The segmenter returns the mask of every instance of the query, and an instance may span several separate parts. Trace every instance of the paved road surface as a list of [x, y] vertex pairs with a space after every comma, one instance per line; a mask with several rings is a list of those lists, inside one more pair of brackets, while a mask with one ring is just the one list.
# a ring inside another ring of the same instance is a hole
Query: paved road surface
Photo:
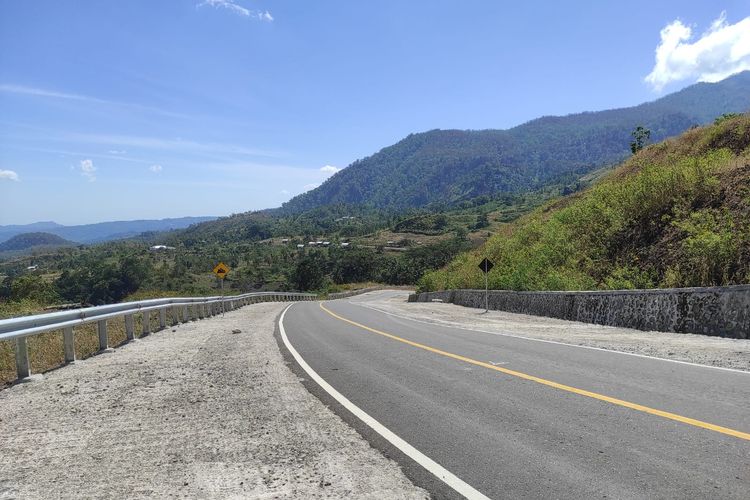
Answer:
[[[394, 317], [342, 300], [324, 303], [297, 303], [286, 312], [282, 323], [289, 342], [310, 367], [335, 389], [378, 422], [482, 494], [495, 498], [749, 498], [750, 489], [750, 374], [502, 336], [416, 322]], [[369, 431], [363, 431], [377, 446], [399, 458], [411, 478], [441, 496], [456, 493], [433, 479], [419, 466]], [[351, 422], [354, 418], [339, 406], [340, 413]]]

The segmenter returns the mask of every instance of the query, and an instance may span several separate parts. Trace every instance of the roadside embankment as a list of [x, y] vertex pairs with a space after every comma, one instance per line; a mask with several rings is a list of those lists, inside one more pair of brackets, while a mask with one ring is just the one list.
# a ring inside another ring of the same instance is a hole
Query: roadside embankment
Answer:
[[44, 380], [14, 385], [0, 393], [0, 498], [121, 498], [125, 497], [238, 498], [426, 498], [426, 493], [411, 484], [395, 463], [385, 458], [303, 387], [284, 361], [273, 336], [275, 320], [285, 303], [260, 303], [203, 321], [182, 324], [153, 334], [138, 341], [45, 374]]
[[[722, 287], [574, 292], [562, 291], [523, 292], [491, 290], [488, 294], [488, 307], [492, 310], [557, 318], [566, 320], [651, 331], [691, 333], [742, 339], [750, 339], [750, 285]], [[430, 302], [435, 300], [473, 308], [485, 308], [485, 290], [449, 290], [410, 295], [409, 302]]]

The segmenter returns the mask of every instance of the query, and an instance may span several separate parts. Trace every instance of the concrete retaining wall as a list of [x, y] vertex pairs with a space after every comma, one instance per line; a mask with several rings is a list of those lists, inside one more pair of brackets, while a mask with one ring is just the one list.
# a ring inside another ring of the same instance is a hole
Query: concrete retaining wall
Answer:
[[[552, 317], [561, 319], [650, 331], [663, 331], [701, 334], [743, 339], [750, 338], [750, 285], [724, 287], [610, 291], [559, 292], [533, 292], [489, 291], [489, 309], [518, 313]], [[429, 302], [436, 299], [468, 307], [484, 308], [484, 290], [450, 290], [409, 295], [409, 302]]]

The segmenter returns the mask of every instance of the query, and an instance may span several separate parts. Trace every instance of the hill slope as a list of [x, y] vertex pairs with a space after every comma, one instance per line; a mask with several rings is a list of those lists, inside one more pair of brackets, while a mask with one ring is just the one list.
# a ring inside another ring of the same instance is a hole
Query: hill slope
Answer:
[[451, 203], [500, 192], [517, 192], [537, 188], [553, 180], [568, 179], [572, 182], [581, 175], [598, 167], [615, 164], [629, 155], [630, 132], [639, 124], [652, 130], [652, 140], [659, 141], [678, 134], [697, 124], [704, 124], [725, 113], [750, 111], [750, 72], [746, 71], [717, 83], [699, 83], [655, 101], [628, 108], [576, 114], [563, 117], [543, 117], [508, 130], [437, 130], [411, 135], [371, 156], [355, 162], [312, 191], [299, 195], [283, 205], [282, 212], [295, 213], [330, 204], [364, 204], [383, 209], [400, 209], [423, 206], [433, 203]]
[[18, 251], [27, 250], [32, 248], [42, 246], [51, 247], [70, 246], [75, 244], [54, 234], [43, 232], [35, 232], [33, 233], [25, 233], [16, 235], [4, 242], [0, 243], [0, 252], [13, 251]]
[[523, 218], [505, 233], [494, 236], [479, 250], [462, 254], [442, 270], [426, 274], [419, 285], [423, 291], [445, 288], [479, 288], [484, 284], [477, 264], [485, 255], [497, 264], [489, 274], [490, 288], [520, 290], [609, 289], [724, 285], [750, 282], [750, 114], [721, 120], [716, 124], [688, 131], [678, 138], [648, 147], [630, 159], [589, 190], [557, 201]]

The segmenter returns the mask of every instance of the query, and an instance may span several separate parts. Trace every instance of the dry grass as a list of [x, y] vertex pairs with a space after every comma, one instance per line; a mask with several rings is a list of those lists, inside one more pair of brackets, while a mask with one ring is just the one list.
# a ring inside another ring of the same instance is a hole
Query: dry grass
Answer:
[[[43, 373], [64, 365], [63, 342], [62, 330], [55, 330], [28, 338], [29, 355], [32, 373]], [[76, 359], [85, 359], [99, 352], [99, 343], [96, 323], [90, 323], [74, 328]], [[12, 384], [16, 379], [15, 354], [15, 341], [0, 341], [0, 388]], [[110, 347], [117, 347], [126, 342], [126, 337], [124, 317], [118, 317], [107, 320], [107, 328]], [[152, 311], [149, 322], [150, 332], [155, 332], [161, 330], [159, 312]], [[134, 314], [134, 332], [136, 337], [141, 337], [143, 329], [143, 314]], [[167, 329], [178, 320], [171, 307], [167, 308], [165, 322]]]

